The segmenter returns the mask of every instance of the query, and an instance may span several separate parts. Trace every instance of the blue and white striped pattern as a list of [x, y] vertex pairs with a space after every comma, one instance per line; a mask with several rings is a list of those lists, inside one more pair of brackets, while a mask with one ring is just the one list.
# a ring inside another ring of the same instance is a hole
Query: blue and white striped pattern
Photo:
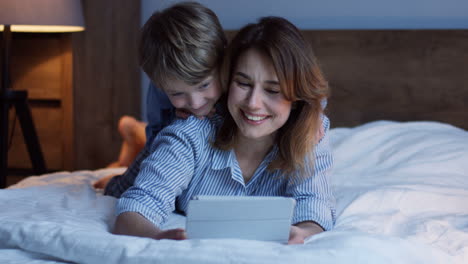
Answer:
[[178, 120], [164, 129], [158, 134], [151, 147], [151, 154], [141, 165], [141, 170], [136, 180], [135, 185], [126, 191], [119, 200], [117, 206], [117, 214], [130, 211], [139, 213], [160, 227], [170, 213], [176, 209], [185, 213], [191, 197], [198, 195], [272, 196], [285, 196], [295, 198], [297, 203], [293, 219], [293, 224], [305, 221], [313, 221], [322, 226], [325, 230], [329, 230], [333, 227], [335, 220], [335, 201], [327, 179], [330, 173], [333, 161], [328, 139], [329, 119], [323, 116], [323, 125], [325, 129], [325, 135], [316, 147], [315, 168], [307, 165], [305, 171], [307, 175], [304, 180], [300, 181], [289, 180], [281, 176], [279, 170], [271, 171], [266, 170], [267, 166], [278, 155], [276, 147], [266, 156], [250, 180], [245, 185], [234, 151], [224, 151], [214, 148], [211, 144], [221, 119], [218, 115], [213, 118], [201, 120], [191, 117], [186, 120]]

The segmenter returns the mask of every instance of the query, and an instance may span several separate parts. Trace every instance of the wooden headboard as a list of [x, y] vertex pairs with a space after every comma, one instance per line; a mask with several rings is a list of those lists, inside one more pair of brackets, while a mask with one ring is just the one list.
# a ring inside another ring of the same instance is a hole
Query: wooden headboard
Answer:
[[332, 89], [332, 94], [327, 112], [332, 122], [332, 127], [353, 126], [375, 120], [393, 120], [400, 121], [429, 120], [445, 122], [468, 130], [468, 30], [400, 30], [318, 31], [308, 31], [302, 32], [312, 46]]
[[[468, 130], [468, 30], [303, 30], [303, 35], [309, 41], [330, 84], [332, 93], [326, 113], [331, 119], [332, 127], [353, 126], [376, 120], [387, 120], [404, 121], [427, 120], [445, 122]], [[234, 31], [227, 31], [228, 38], [232, 38]]]

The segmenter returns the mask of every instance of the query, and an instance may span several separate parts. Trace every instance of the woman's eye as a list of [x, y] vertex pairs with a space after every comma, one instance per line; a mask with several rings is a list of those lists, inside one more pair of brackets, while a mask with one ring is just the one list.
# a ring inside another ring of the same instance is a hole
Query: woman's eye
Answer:
[[281, 91], [269, 89], [266, 89], [267, 93], [272, 94], [279, 94], [280, 92]]
[[249, 87], [252, 86], [248, 83], [243, 82], [239, 81], [236, 81], [236, 83], [240, 86], [245, 87]]

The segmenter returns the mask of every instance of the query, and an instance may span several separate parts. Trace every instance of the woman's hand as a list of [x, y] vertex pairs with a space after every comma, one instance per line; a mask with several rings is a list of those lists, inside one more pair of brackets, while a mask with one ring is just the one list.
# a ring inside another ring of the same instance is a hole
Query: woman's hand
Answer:
[[188, 239], [187, 238], [187, 236], [185, 230], [181, 228], [176, 228], [178, 229], [162, 230], [155, 236], [151, 238], [153, 238], [158, 240], [163, 239], [182, 240]]
[[302, 222], [295, 225], [291, 226], [289, 239], [288, 244], [303, 244], [306, 238], [313, 235], [320, 233], [324, 231], [319, 225], [313, 222]]

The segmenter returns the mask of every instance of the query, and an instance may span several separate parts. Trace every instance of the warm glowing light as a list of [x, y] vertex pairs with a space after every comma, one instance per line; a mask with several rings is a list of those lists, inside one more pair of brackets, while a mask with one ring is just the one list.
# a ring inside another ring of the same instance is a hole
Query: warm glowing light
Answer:
[[[53, 25], [55, 26], [43, 25], [12, 25], [11, 27], [11, 31], [14, 32], [74, 32], [83, 31], [85, 27], [77, 26], [59, 26]], [[3, 25], [0, 25], [0, 31], [3, 31], [4, 27]]]

